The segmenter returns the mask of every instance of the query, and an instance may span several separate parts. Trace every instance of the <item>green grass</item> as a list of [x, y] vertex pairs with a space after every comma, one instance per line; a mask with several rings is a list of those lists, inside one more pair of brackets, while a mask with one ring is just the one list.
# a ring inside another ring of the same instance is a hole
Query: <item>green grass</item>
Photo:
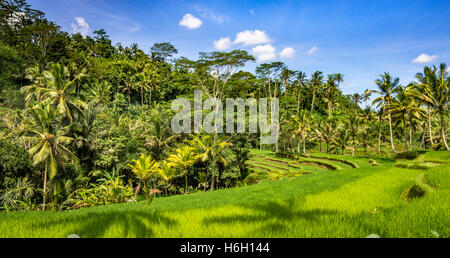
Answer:
[[[144, 203], [128, 203], [96, 207], [64, 212], [17, 212], [0, 214], [0, 237], [65, 237], [70, 234], [78, 234], [82, 237], [365, 237], [372, 233], [385, 237], [450, 237], [450, 162], [426, 170], [394, 167], [394, 160], [376, 160], [382, 165], [373, 167], [365, 160], [343, 156], [334, 156], [338, 158], [346, 158], [358, 164], [361, 168], [346, 168], [334, 171], [322, 170], [316, 173], [290, 178], [283, 178], [277, 181], [264, 180], [257, 184], [245, 187], [157, 199], [149, 206]], [[407, 201], [400, 197], [404, 191], [417, 182], [418, 178], [433, 190], [426, 193], [424, 197]], [[441, 151], [424, 153], [424, 158], [444, 162], [450, 160], [449, 152]]]

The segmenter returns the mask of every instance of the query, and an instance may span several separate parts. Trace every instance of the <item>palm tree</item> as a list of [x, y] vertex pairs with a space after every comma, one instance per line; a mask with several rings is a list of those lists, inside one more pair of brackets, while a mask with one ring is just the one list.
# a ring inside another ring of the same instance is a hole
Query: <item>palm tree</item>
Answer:
[[25, 77], [33, 83], [29, 86], [25, 86], [21, 88], [21, 92], [25, 93], [25, 102], [26, 106], [29, 106], [33, 101], [40, 102], [41, 100], [41, 94], [44, 88], [45, 84], [45, 78], [43, 72], [42, 66], [38, 64], [35, 65], [26, 69], [26, 75]]
[[[191, 140], [188, 141], [195, 151], [197, 158], [201, 160], [202, 162], [206, 164], [206, 178], [209, 174], [209, 162], [219, 162], [223, 164], [227, 163], [225, 159], [220, 155], [221, 151], [225, 148], [232, 145], [232, 144], [228, 142], [223, 139], [216, 139], [215, 135], [203, 135], [200, 137], [193, 135]], [[210, 191], [214, 190], [215, 180], [215, 176], [216, 175], [212, 174], [211, 179], [211, 184]]]
[[351, 99], [355, 106], [355, 113], [358, 113], [359, 104], [361, 104], [364, 99], [364, 96], [358, 93], [353, 93], [355, 94], [351, 95]]
[[164, 181], [164, 183], [165, 195], [168, 196], [167, 191], [167, 183], [169, 183], [172, 178], [176, 175], [176, 171], [173, 167], [173, 164], [168, 161], [164, 160], [165, 161], [160, 161], [159, 164], [158, 172]]
[[312, 93], [311, 111], [309, 112], [313, 113], [314, 109], [314, 105], [316, 97], [317, 92], [319, 91], [322, 86], [323, 88], [323, 76], [321, 71], [315, 71], [317, 72], [313, 73], [309, 83], [310, 90]]
[[331, 117], [331, 113], [333, 108], [339, 105], [338, 102], [338, 85], [335, 83], [337, 82], [336, 75], [328, 75], [328, 79], [326, 84], [327, 88], [326, 90], [324, 99], [328, 106], [328, 119], [332, 118]]
[[149, 87], [147, 83], [146, 82], [145, 76], [143, 73], [139, 73], [134, 76], [135, 77], [133, 86], [132, 86], [135, 90], [140, 92], [141, 102], [141, 106], [145, 105], [144, 104], [144, 92], [147, 92], [149, 89]]
[[91, 90], [92, 97], [96, 104], [100, 104], [101, 103], [106, 104], [110, 101], [112, 84], [107, 81], [107, 80], [103, 80], [100, 82], [96, 83], [92, 89]]
[[[294, 135], [299, 135], [301, 139], [303, 146], [303, 152], [305, 155], [307, 154], [306, 149], [306, 139], [308, 134], [311, 130], [310, 125], [311, 122], [308, 115], [309, 115], [307, 111], [302, 109], [298, 115], [299, 116], [293, 116], [294, 130]], [[298, 152], [300, 152], [300, 142], [299, 140], [298, 147]]]
[[350, 133], [352, 145], [352, 156], [356, 155], [355, 154], [356, 144], [357, 140], [356, 138], [359, 130], [360, 120], [360, 119], [356, 113], [351, 113], [348, 119], [347, 127]]
[[330, 149], [330, 145], [334, 140], [336, 136], [336, 120], [332, 118], [333, 119], [327, 119], [326, 121], [317, 124], [316, 133], [316, 137], [326, 143], [327, 153], [329, 153]]
[[297, 81], [299, 85], [298, 84], [297, 95], [297, 114], [300, 110], [300, 103], [302, 100], [301, 95], [301, 91], [305, 86], [307, 82], [306, 75], [306, 73], [299, 71], [297, 75]]
[[403, 124], [404, 134], [403, 138], [404, 142], [405, 151], [408, 151], [407, 134], [407, 116], [418, 116], [422, 109], [416, 105], [413, 99], [408, 91], [407, 87], [398, 86], [396, 89], [397, 96], [393, 100], [388, 107], [390, 109], [394, 119], [398, 118], [402, 120]]
[[128, 94], [128, 102], [129, 106], [131, 103], [131, 92], [135, 86], [136, 84], [136, 77], [130, 74], [126, 74], [128, 75], [124, 75], [124, 77], [123, 84], [119, 85], [119, 88], [121, 88], [123, 93], [124, 92], [126, 91]]
[[180, 169], [184, 170], [185, 174], [185, 194], [189, 193], [188, 192], [188, 176], [189, 170], [188, 172], [189, 167], [193, 165], [196, 160], [198, 159], [195, 154], [195, 149], [189, 146], [185, 146], [177, 149], [175, 154], [170, 155], [168, 159], [172, 164], [174, 167], [178, 167]]
[[[5, 207], [11, 207], [15, 209], [20, 209], [27, 208], [20, 204], [26, 204], [25, 202], [31, 203], [31, 198], [35, 196], [36, 190], [31, 181], [26, 178], [18, 178], [15, 183], [16, 183], [14, 187], [9, 188], [2, 192], [0, 196], [0, 204]], [[28, 205], [31, 206], [33, 205]]]
[[[147, 188], [146, 183], [149, 178], [154, 174], [158, 172], [159, 164], [157, 161], [153, 160], [151, 156], [149, 155], [141, 154], [141, 155], [138, 159], [134, 159], [131, 161], [135, 164], [134, 165], [130, 164], [126, 164], [132, 169], [132, 171], [143, 183], [143, 188], [146, 193], [147, 193]], [[136, 196], [139, 192], [139, 185], [136, 191]], [[148, 201], [148, 194], [146, 197]]]
[[45, 102], [56, 106], [59, 113], [69, 118], [70, 123], [74, 122], [73, 121], [73, 113], [75, 112], [79, 114], [83, 114], [82, 109], [87, 109], [87, 105], [83, 100], [82, 102], [83, 96], [76, 92], [76, 82], [80, 79], [85, 76], [84, 71], [74, 77], [74, 79], [70, 79], [70, 75], [67, 69], [64, 65], [58, 64], [53, 64], [50, 68], [50, 70], [43, 73], [46, 78], [46, 87], [42, 96]]
[[[342, 126], [338, 128], [338, 132], [334, 142], [334, 146], [335, 145], [341, 149], [341, 155], [344, 155], [344, 150], [350, 140], [351, 136], [351, 135], [347, 129], [347, 126], [349, 125], [343, 124], [344, 126], [343, 128]], [[354, 150], [354, 147], [353, 148]]]
[[393, 78], [389, 73], [385, 73], [379, 76], [382, 78], [376, 80], [375, 83], [379, 90], [367, 90], [365, 94], [370, 97], [371, 93], [376, 93], [381, 96], [379, 96], [372, 102], [372, 106], [378, 103], [378, 107], [383, 109], [387, 114], [389, 124], [390, 134], [391, 147], [394, 152], [396, 152], [394, 145], [392, 126], [391, 109], [387, 108], [393, 100], [396, 88], [399, 87], [399, 78]]
[[[447, 68], [446, 64], [441, 63], [438, 70], [437, 66], [429, 67], [424, 67], [424, 74], [417, 74], [416, 77], [419, 81], [419, 84], [417, 85], [418, 91], [414, 91], [412, 94], [413, 96], [422, 101], [435, 110], [439, 115], [441, 123], [441, 137], [446, 149], [450, 150], [446, 140], [446, 124], [445, 113], [448, 109], [448, 105], [450, 85], [450, 78], [448, 77]], [[431, 136], [431, 120], [429, 117], [430, 131], [430, 138]]]
[[170, 125], [167, 123], [170, 123], [169, 117], [170, 115], [168, 111], [158, 104], [150, 112], [149, 116], [150, 123], [149, 127], [145, 129], [146, 146], [149, 146], [151, 149], [155, 159], [159, 159], [162, 152], [165, 148], [167, 148], [169, 143], [175, 139], [178, 135], [170, 135]]
[[30, 113], [33, 123], [33, 127], [30, 131], [34, 136], [29, 138], [37, 143], [28, 151], [33, 158], [33, 165], [36, 166], [44, 164], [43, 203], [43, 209], [45, 210], [47, 178], [47, 173], [50, 180], [54, 178], [57, 173], [58, 168], [58, 164], [63, 165], [65, 161], [78, 162], [78, 159], [66, 146], [70, 144], [73, 140], [73, 138], [66, 136], [64, 128], [60, 129], [55, 127], [58, 112], [49, 105], [37, 104], [32, 108]]

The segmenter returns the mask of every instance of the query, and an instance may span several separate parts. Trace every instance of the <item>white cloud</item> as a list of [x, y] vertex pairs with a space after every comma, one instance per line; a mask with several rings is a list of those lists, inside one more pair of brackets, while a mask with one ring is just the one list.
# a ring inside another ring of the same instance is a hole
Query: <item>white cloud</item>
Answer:
[[312, 48], [308, 50], [307, 54], [311, 56], [312, 55], [313, 55], [320, 50], [319, 49], [317, 46], [316, 46], [312, 47]]
[[219, 50], [225, 50], [229, 48], [232, 44], [231, 39], [229, 37], [225, 37], [213, 42], [214, 43], [214, 47]]
[[450, 72], [450, 68], [449, 66], [446, 70], [449, 74]]
[[270, 44], [265, 44], [267, 45], [260, 45], [253, 48], [251, 52], [255, 55], [257, 56], [257, 62], [263, 62], [271, 60], [273, 60], [276, 58], [276, 54], [275, 53], [276, 49]]
[[254, 10], [252, 9], [251, 8], [250, 12], [253, 16], [254, 14]]
[[423, 53], [413, 60], [411, 61], [414, 63], [422, 64], [429, 63], [436, 61], [438, 58], [439, 60], [439, 56], [435, 55], [430, 56], [430, 55]]
[[293, 56], [297, 53], [296, 52], [292, 47], [287, 47], [283, 49], [280, 53], [280, 57], [283, 58], [290, 58], [295, 57]]
[[187, 28], [193, 30], [191, 29], [196, 29], [200, 27], [201, 26], [203, 22], [199, 19], [192, 15], [193, 14], [187, 13], [189, 14], [185, 14], [181, 20], [180, 19], [179, 25]]
[[236, 38], [233, 43], [236, 44], [243, 43], [244, 46], [254, 45], [261, 44], [270, 43], [272, 40], [266, 33], [265, 31], [255, 30], [254, 31], [246, 30], [247, 31], [239, 32], [236, 36]]
[[71, 26], [73, 34], [74, 33], [79, 33], [83, 36], [85, 36], [89, 33], [90, 27], [83, 17], [75, 17], [76, 24], [72, 23]]
[[203, 8], [197, 5], [196, 4], [195, 8], [197, 12], [199, 12], [202, 18], [208, 19], [219, 24], [221, 24], [225, 22], [229, 22], [229, 18], [228, 17], [221, 14], [217, 14], [211, 10], [206, 8]]

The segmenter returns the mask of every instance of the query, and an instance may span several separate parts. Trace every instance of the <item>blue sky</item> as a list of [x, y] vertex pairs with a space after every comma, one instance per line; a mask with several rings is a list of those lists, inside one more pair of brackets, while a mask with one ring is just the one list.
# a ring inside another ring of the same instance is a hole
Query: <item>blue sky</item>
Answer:
[[[309, 75], [319, 69], [325, 73], [344, 73], [345, 82], [341, 87], [344, 93], [362, 92], [366, 89], [374, 88], [374, 80], [382, 73], [386, 71], [400, 78], [402, 83], [406, 84], [414, 78], [415, 73], [421, 71], [423, 66], [443, 62], [450, 63], [450, 0], [431, 0], [351, 1], [322, 1], [314, 0], [292, 1], [180, 1], [172, 0], [162, 1], [126, 0], [28, 0], [33, 8], [44, 11], [49, 19], [59, 24], [66, 31], [71, 32], [75, 30], [90, 34], [97, 29], [104, 28], [111, 37], [114, 43], [120, 42], [125, 45], [136, 43], [147, 52], [155, 42], [171, 42], [179, 51], [179, 55], [197, 59], [199, 52], [215, 51], [218, 47], [227, 51], [235, 49], [244, 49], [255, 55], [261, 62], [284, 61], [292, 70], [302, 70]], [[253, 71], [258, 63], [248, 64], [245, 69]], [[221, 39], [220, 44], [213, 43]]]

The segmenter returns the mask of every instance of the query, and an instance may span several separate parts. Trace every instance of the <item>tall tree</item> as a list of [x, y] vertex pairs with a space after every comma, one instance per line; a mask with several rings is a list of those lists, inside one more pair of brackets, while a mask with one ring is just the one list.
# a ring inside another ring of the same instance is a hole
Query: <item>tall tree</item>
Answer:
[[87, 108], [87, 104], [83, 100], [83, 95], [76, 92], [76, 84], [79, 79], [85, 76], [84, 72], [77, 74], [74, 78], [70, 78], [70, 74], [65, 66], [61, 64], [53, 64], [48, 71], [44, 71], [44, 75], [46, 79], [46, 86], [43, 92], [42, 98], [44, 103], [47, 103], [55, 106], [60, 114], [68, 118], [71, 123], [73, 122], [73, 117], [74, 113], [81, 114], [83, 113], [83, 109]]
[[[308, 135], [308, 134], [311, 130], [310, 126], [311, 120], [309, 119], [309, 115], [307, 111], [305, 110], [301, 110], [298, 115], [293, 117], [294, 129], [294, 134], [300, 136], [301, 141], [303, 145], [303, 152], [305, 155], [307, 154], [306, 149], [306, 139]], [[299, 140], [298, 147], [298, 152], [300, 152], [300, 142]]]
[[[430, 67], [424, 67], [424, 74], [417, 74], [416, 78], [419, 80], [418, 89], [419, 90], [412, 93], [416, 98], [422, 101], [435, 110], [439, 115], [441, 123], [441, 138], [443, 142], [446, 149], [450, 150], [446, 140], [446, 123], [445, 114], [448, 110], [449, 93], [450, 83], [450, 77], [448, 76], [446, 63], [441, 63], [438, 69], [436, 66]], [[430, 130], [430, 140], [431, 138], [431, 118], [429, 118]]]
[[189, 169], [194, 163], [197, 159], [196, 154], [195, 156], [195, 151], [192, 147], [188, 146], [183, 146], [185, 147], [179, 148], [177, 149], [175, 154], [170, 155], [168, 159], [172, 164], [173, 166], [183, 170], [185, 177], [185, 192], [183, 193], [187, 194], [188, 192], [188, 181]]
[[379, 76], [382, 78], [377, 79], [375, 82], [379, 90], [370, 90], [366, 91], [366, 95], [369, 96], [373, 93], [380, 95], [372, 102], [372, 106], [377, 104], [379, 108], [383, 108], [384, 111], [387, 112], [388, 122], [389, 122], [390, 136], [391, 147], [394, 152], [396, 152], [394, 145], [391, 111], [388, 107], [393, 100], [395, 93], [396, 88], [399, 87], [399, 78], [393, 78], [389, 73], [385, 73]]
[[78, 162], [78, 159], [67, 147], [74, 139], [66, 135], [67, 128], [60, 128], [60, 124], [57, 120], [58, 116], [57, 110], [53, 109], [51, 105], [37, 104], [32, 108], [30, 113], [32, 120], [32, 128], [29, 132], [34, 136], [28, 137], [35, 145], [29, 150], [29, 154], [33, 157], [33, 165], [37, 166], [44, 163], [43, 199], [43, 210], [45, 210], [46, 198], [47, 174], [48, 174], [49, 179], [53, 179], [57, 173], [58, 169], [58, 164], [64, 167], [64, 163], [68, 161], [73, 162]]
[[309, 82], [309, 87], [312, 94], [312, 97], [311, 108], [310, 112], [313, 113], [314, 109], [314, 106], [316, 98], [317, 93], [323, 86], [323, 76], [321, 71], [315, 71], [317, 72], [313, 73]]

